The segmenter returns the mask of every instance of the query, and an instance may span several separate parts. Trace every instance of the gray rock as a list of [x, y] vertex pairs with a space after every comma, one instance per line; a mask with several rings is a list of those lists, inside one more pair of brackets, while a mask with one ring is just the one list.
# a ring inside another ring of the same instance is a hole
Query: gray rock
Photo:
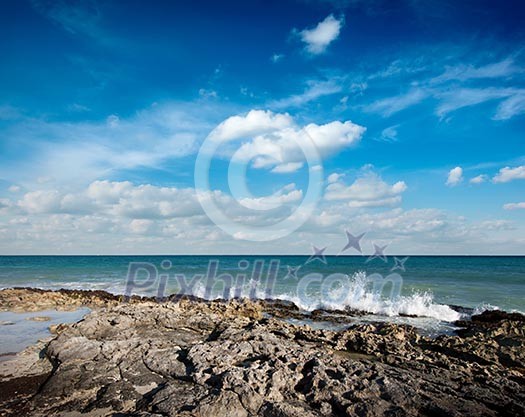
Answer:
[[[343, 331], [315, 330], [307, 326], [292, 325], [281, 319], [301, 314], [286, 303], [232, 301], [228, 303], [181, 300], [160, 304], [147, 300], [136, 300], [131, 304], [110, 305], [94, 311], [77, 324], [62, 326], [59, 333], [46, 345], [39, 361], [47, 361], [48, 367], [40, 365], [45, 378], [34, 380], [39, 384], [31, 395], [21, 393], [0, 404], [3, 415], [47, 416], [52, 415], [206, 416], [260, 416], [277, 417], [320, 416], [510, 416], [525, 415], [525, 321], [516, 316], [496, 315], [462, 323], [464, 330], [458, 336], [422, 337], [413, 327], [382, 323], [353, 326]], [[3, 377], [5, 384], [25, 376], [19, 373]]]

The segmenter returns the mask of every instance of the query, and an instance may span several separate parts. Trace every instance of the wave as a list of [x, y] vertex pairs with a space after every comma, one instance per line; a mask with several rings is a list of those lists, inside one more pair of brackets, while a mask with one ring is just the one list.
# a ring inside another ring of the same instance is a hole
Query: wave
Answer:
[[237, 298], [276, 299], [291, 302], [303, 310], [309, 312], [319, 309], [330, 311], [351, 309], [378, 315], [393, 317], [402, 315], [432, 318], [450, 323], [460, 319], [464, 316], [447, 305], [435, 303], [432, 293], [428, 292], [421, 293], [417, 292], [407, 296], [386, 297], [370, 288], [370, 281], [364, 272], [357, 272], [349, 280], [346, 288], [339, 288], [325, 292], [314, 293], [309, 296], [299, 296], [291, 292], [278, 294], [268, 294], [257, 287], [258, 282], [250, 281], [241, 289], [232, 287], [226, 294], [220, 288], [213, 293], [200, 282], [195, 285], [189, 294], [203, 299]]
[[[298, 295], [297, 285], [293, 288], [289, 286], [279, 292], [273, 291], [269, 293], [260, 287], [260, 282], [251, 280], [246, 282], [241, 288], [231, 287], [226, 292], [219, 286], [214, 287], [212, 292], [200, 280], [184, 294], [206, 299], [235, 298], [266, 299], [273, 299], [291, 302], [304, 311], [310, 312], [319, 309], [330, 311], [341, 310], [356, 310], [372, 314], [390, 317], [409, 316], [432, 318], [440, 321], [451, 322], [461, 319], [465, 316], [446, 305], [435, 302], [432, 292], [416, 292], [412, 294], [386, 297], [371, 288], [369, 277], [363, 272], [357, 272], [348, 278], [348, 284], [343, 288], [337, 288], [326, 291], [314, 291], [309, 294]], [[125, 294], [125, 284], [121, 282], [93, 281], [54, 282], [50, 281], [37, 283], [26, 283], [31, 287], [56, 290], [62, 288], [70, 289], [103, 290], [115, 294]], [[157, 288], [142, 288], [136, 295], [155, 296]], [[494, 306], [484, 305], [476, 308], [474, 314], [490, 309], [498, 309]], [[170, 289], [177, 294], [177, 288], [169, 288], [165, 294], [170, 294]]]

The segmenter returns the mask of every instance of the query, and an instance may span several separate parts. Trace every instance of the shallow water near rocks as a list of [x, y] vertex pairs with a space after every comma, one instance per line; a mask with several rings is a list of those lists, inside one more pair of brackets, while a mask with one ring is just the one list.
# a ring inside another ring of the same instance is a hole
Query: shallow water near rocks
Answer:
[[[50, 336], [49, 326], [64, 323], [72, 323], [80, 320], [91, 310], [87, 308], [81, 308], [74, 311], [65, 311], [49, 310], [33, 312], [16, 313], [14, 312], [0, 312], [0, 361], [9, 359], [11, 356], [42, 339]], [[49, 318], [49, 320], [40, 320], [44, 318]]]

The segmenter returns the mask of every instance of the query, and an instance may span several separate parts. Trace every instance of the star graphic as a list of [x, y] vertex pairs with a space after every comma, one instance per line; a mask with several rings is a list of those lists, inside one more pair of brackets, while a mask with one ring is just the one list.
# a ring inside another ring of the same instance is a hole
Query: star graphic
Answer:
[[284, 278], [285, 279], [292, 279], [298, 280], [298, 278], [297, 274], [301, 266], [292, 267], [292, 266], [287, 265], [288, 272]]
[[357, 236], [352, 235], [347, 229], [345, 232], [346, 233], [347, 241], [348, 241], [344, 248], [341, 250], [339, 254], [341, 254], [347, 250], [348, 249], [353, 248], [362, 254], [362, 250], [361, 248], [360, 241], [364, 236], [367, 233], [363, 233]]
[[373, 245], [374, 247], [374, 254], [369, 257], [366, 262], [369, 262], [377, 258], [381, 259], [385, 262], [387, 262], [387, 258], [384, 252], [388, 245], [380, 246], [374, 243]]
[[324, 264], [327, 264], [325, 254], [324, 256], [324, 251], [325, 251], [327, 247], [321, 248], [319, 248], [312, 244], [312, 248], [314, 252], [308, 259], [305, 264], [307, 264], [316, 260], [318, 260]]
[[408, 257], [406, 257], [402, 259], [395, 257], [394, 258], [395, 265], [391, 268], [391, 271], [400, 270], [401, 270], [404, 272], [406, 271], [404, 263], [410, 258]]

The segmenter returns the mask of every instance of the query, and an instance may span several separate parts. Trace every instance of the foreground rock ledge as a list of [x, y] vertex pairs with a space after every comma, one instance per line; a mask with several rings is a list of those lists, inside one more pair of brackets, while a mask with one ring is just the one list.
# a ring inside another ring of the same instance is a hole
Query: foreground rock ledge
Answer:
[[317, 416], [525, 416], [525, 316], [502, 313], [485, 313], [461, 324], [465, 327], [458, 336], [442, 336], [436, 339], [421, 337], [413, 327], [389, 324], [357, 325], [340, 332], [313, 329], [288, 323], [281, 318], [298, 314], [293, 306], [277, 303], [249, 302], [208, 302], [184, 299], [161, 303], [138, 298], [127, 304], [118, 303], [118, 298], [103, 293], [75, 292], [49, 292], [18, 289], [0, 291], [0, 308], [6, 308], [18, 299], [19, 308], [36, 297], [44, 307], [81, 304], [98, 307], [80, 323], [58, 327], [54, 340], [31, 347], [13, 360], [10, 367], [4, 366], [0, 384], [0, 414], [23, 416], [266, 416], [270, 417]]

